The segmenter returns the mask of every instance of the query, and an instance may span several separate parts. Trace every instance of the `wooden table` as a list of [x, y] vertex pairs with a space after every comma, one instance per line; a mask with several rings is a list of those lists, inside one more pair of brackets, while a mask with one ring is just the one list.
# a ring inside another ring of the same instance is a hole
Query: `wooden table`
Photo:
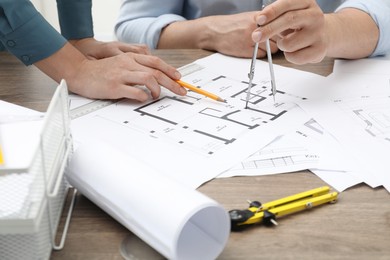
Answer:
[[[232, 233], [226, 247], [218, 259], [390, 259], [390, 195], [384, 188], [373, 189], [363, 184], [351, 188], [340, 194], [338, 203], [316, 208], [279, 219], [279, 226], [270, 228], [260, 225], [238, 233]], [[52, 259], [123, 259], [120, 252], [121, 242], [128, 238], [139, 250], [135, 253], [138, 259], [164, 259], [126, 229], [82, 195], [78, 196], [64, 250], [52, 252]], [[327, 184], [307, 170], [302, 172], [254, 177], [238, 177], [222, 179], [215, 179], [201, 186], [198, 190], [219, 202], [228, 210], [246, 208], [248, 199], [266, 202]], [[41, 111], [45, 111], [57, 84], [34, 67], [26, 67], [13, 57], [5, 53], [0, 53], [0, 99]], [[178, 67], [210, 54], [209, 52], [198, 50], [162, 50], [153, 52], [172, 65]], [[295, 66], [286, 62], [281, 55], [274, 57], [275, 63], [324, 75], [330, 74], [334, 63], [330, 58], [316, 65]]]

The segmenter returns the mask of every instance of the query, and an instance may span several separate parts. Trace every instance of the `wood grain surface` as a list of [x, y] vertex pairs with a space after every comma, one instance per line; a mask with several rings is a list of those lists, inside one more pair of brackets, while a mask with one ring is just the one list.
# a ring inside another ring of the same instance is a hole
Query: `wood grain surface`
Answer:
[[[373, 189], [361, 183], [341, 193], [338, 202], [280, 218], [279, 226], [271, 228], [260, 225], [254, 226], [242, 232], [232, 233], [226, 247], [218, 259], [390, 259], [390, 195], [384, 188]], [[165, 259], [136, 237], [129, 231], [82, 195], [78, 194], [76, 203], [65, 246], [61, 251], [53, 251], [51, 259], [55, 260], [64, 259], [124, 259], [120, 251], [124, 241], [131, 241], [132, 245], [133, 259]], [[198, 190], [219, 202], [228, 210], [246, 208], [248, 199], [266, 202], [327, 184], [307, 170], [301, 172], [253, 177], [237, 177], [212, 180], [201, 186]], [[40, 111], [45, 111], [57, 84], [33, 66], [27, 67], [7, 53], [0, 53], [0, 99]], [[176, 68], [212, 53], [199, 50], [160, 50], [152, 52]], [[318, 64], [298, 66], [289, 63], [279, 54], [274, 57], [275, 64], [296, 68], [326, 76], [332, 72], [334, 60], [326, 59]], [[63, 222], [58, 229], [61, 234]]]

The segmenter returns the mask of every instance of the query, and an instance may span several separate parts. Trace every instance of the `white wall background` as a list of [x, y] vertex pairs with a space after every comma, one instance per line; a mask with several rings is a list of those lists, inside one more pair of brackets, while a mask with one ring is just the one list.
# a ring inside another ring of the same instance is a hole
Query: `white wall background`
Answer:
[[[92, 0], [92, 11], [94, 27], [95, 39], [102, 40], [106, 41], [115, 39], [113, 30], [119, 11], [121, 0]], [[56, 0], [31, 0], [31, 1], [40, 13], [60, 32], [57, 13]]]

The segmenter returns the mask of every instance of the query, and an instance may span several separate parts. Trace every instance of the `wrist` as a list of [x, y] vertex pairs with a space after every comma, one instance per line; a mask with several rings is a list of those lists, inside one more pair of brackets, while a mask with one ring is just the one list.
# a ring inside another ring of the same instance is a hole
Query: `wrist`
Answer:
[[69, 44], [70, 43], [83, 54], [86, 56], [88, 56], [89, 51], [95, 46], [100, 45], [98, 44], [102, 43], [93, 38], [84, 38], [80, 39], [77, 39], [69, 40]]
[[205, 17], [198, 19], [198, 30], [199, 32], [198, 37], [196, 42], [197, 48], [214, 51], [218, 50], [217, 49], [215, 45], [216, 44], [219, 32], [218, 27], [214, 20], [215, 16], [211, 16], [209, 17]]
[[88, 61], [86, 57], [73, 46], [69, 43], [66, 43], [62, 48], [52, 55], [47, 58], [37, 62], [33, 64], [47, 75], [57, 82], [59, 82], [63, 79], [66, 80], [70, 91], [74, 92], [78, 92], [76, 88], [77, 84], [77, 75], [79, 72], [81, 67], [84, 63]]
[[325, 31], [324, 36], [326, 44], [327, 49], [326, 54], [326, 56], [331, 57], [335, 57], [337, 52], [337, 50], [339, 47], [337, 43], [342, 40], [340, 37], [339, 27], [343, 26], [342, 25], [340, 20], [336, 13], [331, 13], [329, 14], [325, 14]]
[[168, 25], [162, 30], [157, 46], [158, 49], [170, 48], [197, 49], [201, 49], [207, 39], [207, 27], [204, 22], [203, 23], [204, 18], [199, 18], [199, 19], [174, 22]]

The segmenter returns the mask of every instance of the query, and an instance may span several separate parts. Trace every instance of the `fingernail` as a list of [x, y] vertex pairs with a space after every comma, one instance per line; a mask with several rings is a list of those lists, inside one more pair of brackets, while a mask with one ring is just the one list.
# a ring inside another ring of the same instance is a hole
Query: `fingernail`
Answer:
[[182, 95], [186, 95], [187, 93], [186, 89], [182, 87], [180, 89], [180, 94]]
[[262, 32], [253, 32], [252, 35], [252, 40], [255, 42], [259, 42], [261, 40], [262, 36]]
[[258, 17], [257, 22], [258, 25], [263, 25], [266, 21], [266, 16], [264, 15], [262, 15]]
[[174, 74], [174, 75], [176, 79], [180, 79], [181, 77], [181, 75], [177, 70]]

